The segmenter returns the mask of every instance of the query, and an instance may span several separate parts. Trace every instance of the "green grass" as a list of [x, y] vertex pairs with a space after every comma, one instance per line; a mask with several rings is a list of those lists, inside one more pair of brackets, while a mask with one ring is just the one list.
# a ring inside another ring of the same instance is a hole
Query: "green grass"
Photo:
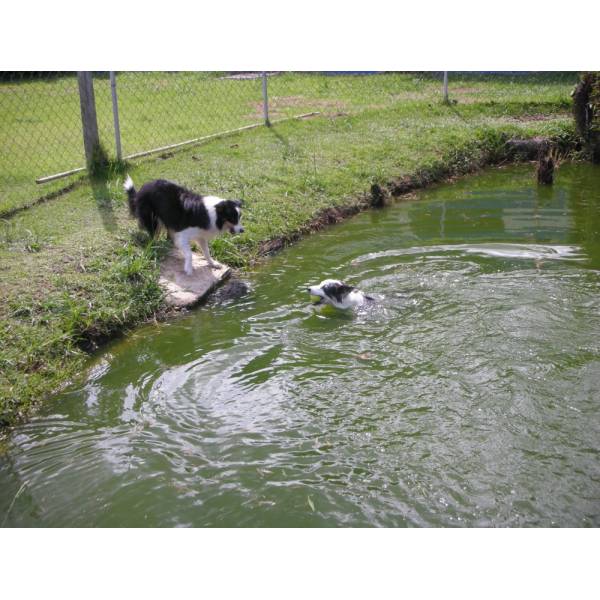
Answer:
[[[0, 82], [0, 217], [31, 203], [40, 197], [58, 192], [66, 186], [82, 180], [81, 174], [39, 185], [34, 182], [37, 178], [84, 166], [84, 162], [77, 80], [74, 74], [60, 74], [46, 79], [18, 79]], [[117, 75], [122, 149], [126, 155], [262, 121], [262, 91], [260, 79], [240, 80], [226, 79], [219, 73], [122, 72]], [[441, 91], [440, 78], [426, 74], [387, 73], [374, 76], [335, 76], [307, 73], [284, 73], [269, 78], [270, 115], [273, 120], [315, 111], [329, 117], [340, 115], [354, 116], [375, 110], [424, 107], [440, 103]], [[568, 100], [565, 90], [576, 80], [573, 74], [542, 74], [533, 76], [450, 75], [451, 97], [462, 105], [501, 104], [510, 116], [512, 102], [517, 104], [516, 111], [554, 111], [564, 109]], [[110, 84], [107, 74], [94, 76], [94, 85], [100, 138], [110, 157], [115, 158], [114, 133]]]
[[[573, 130], [569, 107], [572, 78], [550, 74], [537, 77], [453, 77], [455, 105], [445, 106], [440, 103], [439, 82], [425, 76], [390, 76], [377, 86], [377, 78], [365, 78], [365, 95], [358, 94], [356, 81], [342, 85], [344, 77], [310, 79], [319, 90], [322, 116], [248, 131], [172, 154], [169, 158], [154, 157], [131, 166], [129, 171], [137, 185], [157, 176], [172, 179], [196, 189], [245, 199], [244, 236], [217, 239], [212, 245], [216, 258], [242, 268], [257, 258], [264, 241], [293, 236], [324, 209], [354, 205], [371, 184], [411, 175], [426, 183], [504, 158], [506, 137], [542, 135], [571, 139]], [[51, 392], [82, 371], [90, 347], [162, 312], [162, 293], [157, 283], [158, 262], [168, 243], [163, 240], [151, 244], [129, 218], [121, 186], [124, 175], [117, 173], [103, 181], [83, 182], [70, 192], [17, 214], [0, 225], [0, 261], [3, 282], [0, 309], [0, 419], [10, 424]], [[285, 75], [278, 80], [289, 98], [302, 95], [303, 87], [296, 77]], [[316, 108], [297, 101], [280, 109], [293, 112]], [[273, 98], [283, 98], [272, 80]], [[386, 104], [391, 93], [404, 96]], [[157, 87], [163, 78], [157, 74]]]

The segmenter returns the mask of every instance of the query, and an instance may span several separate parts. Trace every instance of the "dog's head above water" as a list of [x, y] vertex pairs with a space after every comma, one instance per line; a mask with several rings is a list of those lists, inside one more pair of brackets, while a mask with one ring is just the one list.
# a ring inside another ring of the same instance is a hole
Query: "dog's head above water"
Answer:
[[326, 279], [319, 284], [308, 288], [309, 295], [319, 298], [314, 304], [328, 304], [336, 308], [345, 309], [351, 308], [363, 305], [366, 301], [372, 301], [373, 299], [354, 287], [346, 284], [338, 280]]

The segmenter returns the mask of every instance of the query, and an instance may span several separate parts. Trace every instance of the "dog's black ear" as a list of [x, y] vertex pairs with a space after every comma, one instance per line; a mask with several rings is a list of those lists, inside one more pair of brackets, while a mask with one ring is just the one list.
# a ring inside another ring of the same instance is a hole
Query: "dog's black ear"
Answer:
[[328, 291], [338, 302], [342, 302], [345, 296], [350, 292], [355, 289], [354, 287], [343, 283], [339, 283], [341, 284], [336, 284], [332, 285]]

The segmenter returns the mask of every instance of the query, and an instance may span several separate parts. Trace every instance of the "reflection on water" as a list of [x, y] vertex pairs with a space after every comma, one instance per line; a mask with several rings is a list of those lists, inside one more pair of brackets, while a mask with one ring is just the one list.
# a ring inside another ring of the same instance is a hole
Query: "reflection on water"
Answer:
[[[528, 167], [510, 167], [423, 192], [419, 200], [364, 214], [309, 238], [277, 256], [247, 278], [249, 293], [225, 302], [214, 302], [184, 318], [140, 330], [126, 340], [115, 343], [93, 361], [86, 379], [54, 399], [36, 419], [14, 431], [0, 460], [0, 525], [99, 526], [561, 526], [600, 525], [600, 344], [600, 170], [587, 165], [564, 165], [553, 188], [537, 188]], [[309, 306], [306, 285], [329, 276], [343, 279], [376, 296], [376, 305], [348, 313]]]

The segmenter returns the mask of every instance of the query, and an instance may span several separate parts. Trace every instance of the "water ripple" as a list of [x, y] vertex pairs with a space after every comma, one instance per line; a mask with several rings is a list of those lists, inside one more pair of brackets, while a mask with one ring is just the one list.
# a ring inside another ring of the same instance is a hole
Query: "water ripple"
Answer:
[[[521, 190], [512, 196], [504, 187], [489, 201], [481, 185], [470, 199], [450, 201], [433, 190], [429, 202], [403, 204], [391, 210], [365, 214], [285, 251], [248, 279], [247, 292], [172, 323], [151, 327], [113, 345], [91, 367], [87, 379], [56, 398], [46, 411], [15, 431], [0, 461], [0, 517], [23, 486], [6, 519], [8, 525], [99, 526], [562, 526], [600, 525], [599, 413], [600, 383], [600, 272], [591, 267], [594, 246], [573, 229], [580, 217], [558, 205], [561, 195], [540, 206], [526, 176]], [[339, 276], [375, 296], [375, 304], [346, 313], [309, 305], [305, 286], [326, 276]], [[586, 219], [596, 218], [590, 206], [584, 205]]]

